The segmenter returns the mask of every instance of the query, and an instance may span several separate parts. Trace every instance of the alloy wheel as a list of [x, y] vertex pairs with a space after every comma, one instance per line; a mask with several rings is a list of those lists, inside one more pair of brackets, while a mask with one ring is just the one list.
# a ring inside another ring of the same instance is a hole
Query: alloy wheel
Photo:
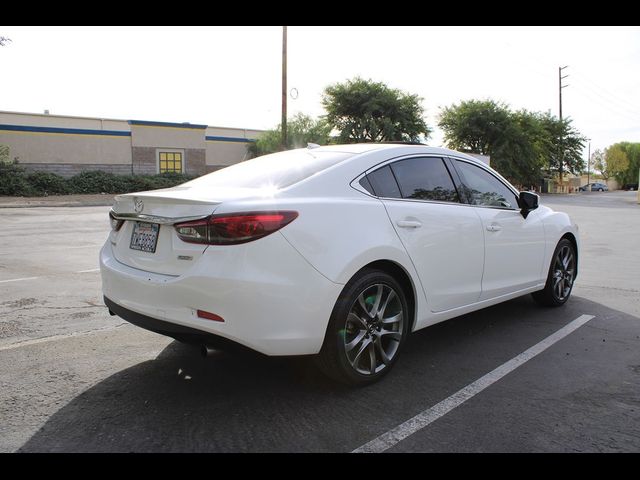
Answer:
[[393, 288], [386, 284], [378, 283], [365, 288], [357, 297], [350, 309], [345, 322], [344, 335], [344, 350], [348, 360], [354, 370], [363, 375], [373, 375], [380, 372], [390, 365], [397, 353], [402, 339], [404, 324], [403, 319], [404, 313], [399, 296]]
[[557, 300], [562, 301], [569, 296], [572, 288], [575, 272], [575, 256], [572, 249], [569, 245], [564, 245], [557, 253], [554, 264], [553, 283], [552, 291]]

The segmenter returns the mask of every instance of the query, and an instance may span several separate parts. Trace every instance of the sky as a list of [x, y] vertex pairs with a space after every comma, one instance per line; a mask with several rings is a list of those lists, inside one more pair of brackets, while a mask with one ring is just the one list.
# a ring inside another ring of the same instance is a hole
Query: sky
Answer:
[[[428, 124], [434, 131], [426, 143], [443, 147], [443, 132], [436, 127], [440, 108], [468, 99], [491, 99], [504, 102], [514, 109], [558, 113], [558, 67], [566, 65], [563, 95], [563, 113], [584, 136], [591, 139], [591, 152], [619, 141], [640, 141], [640, 27], [444, 27], [288, 26], [288, 86], [291, 94], [288, 100], [288, 117], [300, 112], [316, 117], [325, 113], [320, 103], [325, 86], [361, 76], [422, 97]], [[281, 79], [282, 31], [281, 26], [217, 27], [24, 27], [0, 26], [0, 35], [12, 41], [0, 49], [0, 110], [51, 114], [206, 124], [213, 126], [265, 129], [276, 127], [281, 117]]]

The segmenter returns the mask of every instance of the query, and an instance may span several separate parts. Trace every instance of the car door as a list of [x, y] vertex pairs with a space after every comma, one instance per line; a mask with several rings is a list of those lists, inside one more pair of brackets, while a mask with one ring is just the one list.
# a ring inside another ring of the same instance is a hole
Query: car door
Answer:
[[481, 221], [473, 209], [461, 204], [458, 193], [443, 159], [438, 157], [419, 156], [400, 159], [375, 170], [366, 176], [369, 186], [383, 202], [394, 227], [417, 271], [430, 308], [435, 313], [474, 303], [478, 300], [481, 290], [484, 249], [484, 241]]
[[464, 195], [482, 222], [485, 248], [481, 300], [493, 298], [527, 288], [540, 283], [544, 269], [545, 239], [544, 228], [537, 209], [532, 211], [525, 217], [521, 214], [516, 194], [504, 183], [488, 170], [470, 162], [456, 159], [453, 163], [463, 184]]

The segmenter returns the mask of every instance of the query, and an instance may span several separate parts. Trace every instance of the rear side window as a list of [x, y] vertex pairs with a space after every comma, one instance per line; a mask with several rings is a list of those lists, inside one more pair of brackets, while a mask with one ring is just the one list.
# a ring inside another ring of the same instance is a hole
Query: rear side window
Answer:
[[459, 197], [453, 182], [445, 165], [441, 158], [431, 157], [419, 157], [399, 161], [392, 164], [391, 167], [401, 190], [402, 198], [449, 202], [459, 202]]
[[401, 198], [401, 194], [397, 183], [389, 166], [385, 166], [367, 175], [367, 178], [373, 190], [373, 193], [378, 196], [388, 198]]

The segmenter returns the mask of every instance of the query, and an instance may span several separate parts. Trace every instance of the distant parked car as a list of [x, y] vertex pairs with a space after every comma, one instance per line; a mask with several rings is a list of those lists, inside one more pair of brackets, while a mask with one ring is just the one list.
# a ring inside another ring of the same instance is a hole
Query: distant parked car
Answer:
[[587, 184], [579, 188], [579, 191], [600, 191], [600, 192], [609, 190], [607, 185], [603, 183], [596, 182], [594, 183]]
[[637, 183], [626, 183], [628, 184], [624, 184], [622, 187], [623, 190], [627, 191], [631, 190], [632, 191], [637, 191], [638, 189], [639, 184]]

